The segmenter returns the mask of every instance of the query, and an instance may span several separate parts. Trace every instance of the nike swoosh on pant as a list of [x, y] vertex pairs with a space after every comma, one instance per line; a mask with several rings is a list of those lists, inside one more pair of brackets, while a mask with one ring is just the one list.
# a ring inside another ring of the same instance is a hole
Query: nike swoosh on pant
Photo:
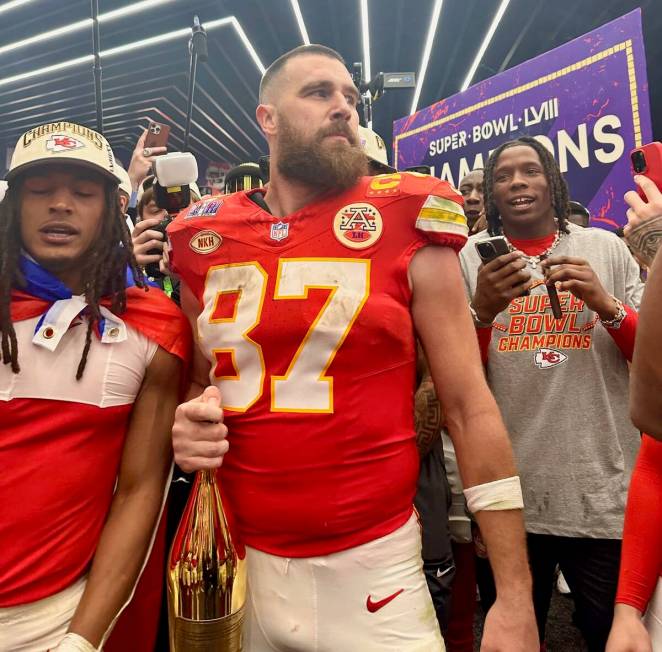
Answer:
[[367, 598], [366, 602], [366, 606], [369, 612], [373, 613], [377, 611], [393, 600], [405, 590], [402, 587], [401, 589], [381, 600], [373, 602], [370, 595]]

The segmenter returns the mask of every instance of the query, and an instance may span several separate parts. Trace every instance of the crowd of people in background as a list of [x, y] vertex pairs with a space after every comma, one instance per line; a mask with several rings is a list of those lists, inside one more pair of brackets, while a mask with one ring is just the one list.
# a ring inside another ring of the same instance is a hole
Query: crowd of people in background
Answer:
[[[262, 78], [257, 120], [269, 144], [269, 159], [245, 163], [227, 176], [225, 195], [203, 196], [193, 183], [190, 204], [173, 222], [154, 194], [154, 161], [168, 149], [146, 147], [144, 132], [124, 168], [101, 133], [64, 122], [41, 126], [29, 146], [19, 139], [0, 202], [0, 467], [0, 541], [10, 541], [0, 562], [0, 651], [168, 650], [167, 620], [163, 587], [166, 551], [183, 510], [194, 471], [221, 467], [220, 475], [248, 558], [250, 600], [244, 636], [246, 650], [473, 651], [477, 596], [486, 615], [481, 650], [546, 650], [546, 619], [557, 585], [574, 600], [574, 621], [590, 652], [661, 652], [662, 644], [662, 273], [657, 253], [662, 233], [662, 191], [646, 176], [635, 176], [621, 233], [591, 227], [591, 214], [571, 194], [555, 159], [541, 143], [527, 135], [504, 143], [454, 188], [440, 179], [391, 167], [382, 138], [358, 124], [358, 94], [341, 56], [324, 46], [301, 46], [275, 61]], [[52, 148], [53, 137], [73, 137], [79, 146]], [[200, 233], [216, 233], [215, 245], [193, 246]], [[483, 257], [481, 244], [505, 249]]]

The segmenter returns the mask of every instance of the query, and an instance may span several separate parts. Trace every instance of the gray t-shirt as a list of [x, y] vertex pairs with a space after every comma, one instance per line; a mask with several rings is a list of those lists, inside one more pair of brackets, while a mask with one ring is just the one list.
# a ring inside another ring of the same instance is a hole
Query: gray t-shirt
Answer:
[[[621, 538], [628, 483], [641, 438], [629, 419], [628, 398], [628, 367], [626, 359], [596, 314], [568, 292], [558, 292], [564, 315], [558, 322], [552, 315], [540, 266], [530, 270], [539, 284], [531, 290], [531, 296], [514, 299], [508, 308], [498, 315], [492, 333], [487, 370], [488, 380], [502, 413], [512, 441], [523, 488], [527, 532], [574, 537]], [[563, 236], [552, 255], [569, 255], [587, 260], [606, 290], [629, 306], [638, 310], [643, 290], [638, 267], [624, 243], [615, 235], [600, 229], [569, 226], [570, 233]], [[478, 267], [480, 262], [474, 243], [489, 237], [486, 231], [471, 237], [461, 252], [460, 259], [469, 298], [475, 294]]]

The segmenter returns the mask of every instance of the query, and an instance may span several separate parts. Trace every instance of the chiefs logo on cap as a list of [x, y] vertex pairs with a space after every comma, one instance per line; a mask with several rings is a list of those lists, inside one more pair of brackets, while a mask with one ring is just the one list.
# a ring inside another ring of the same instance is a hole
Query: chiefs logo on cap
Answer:
[[69, 151], [79, 149], [85, 147], [84, 143], [77, 139], [67, 135], [61, 134], [52, 134], [46, 142], [46, 149], [50, 151], [56, 152]]
[[373, 245], [380, 239], [383, 229], [383, 221], [380, 213], [371, 203], [357, 202], [345, 206], [338, 211], [334, 219], [333, 227], [336, 238], [345, 246], [355, 249], [363, 249]]

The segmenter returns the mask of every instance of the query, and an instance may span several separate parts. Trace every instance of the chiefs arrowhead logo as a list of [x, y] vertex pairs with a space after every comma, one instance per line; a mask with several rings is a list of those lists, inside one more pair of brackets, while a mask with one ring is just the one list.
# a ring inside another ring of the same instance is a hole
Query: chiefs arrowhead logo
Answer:
[[568, 356], [554, 349], [542, 348], [535, 352], [535, 363], [538, 368], [545, 369], [553, 367], [563, 363], [568, 359]]
[[85, 147], [84, 143], [70, 136], [59, 134], [52, 134], [46, 142], [46, 149], [53, 152], [59, 152], [75, 150]]

